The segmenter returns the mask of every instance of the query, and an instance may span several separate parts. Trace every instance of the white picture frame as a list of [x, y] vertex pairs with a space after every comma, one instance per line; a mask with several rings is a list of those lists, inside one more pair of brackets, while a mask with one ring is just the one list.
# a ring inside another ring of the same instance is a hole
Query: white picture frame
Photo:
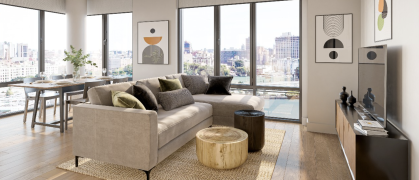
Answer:
[[389, 40], [393, 39], [392, 38], [392, 18], [393, 14], [392, 9], [392, 0], [374, 0], [374, 41], [377, 42]]
[[169, 41], [169, 20], [164, 20], [162, 21], [143, 21], [137, 23], [137, 50], [138, 54], [137, 63], [140, 64], [155, 64], [159, 65], [164, 64], [166, 65], [169, 64], [169, 47], [168, 49]]
[[352, 14], [333, 14], [329, 15], [317, 15], [315, 21], [315, 63], [353, 63], [353, 18]]

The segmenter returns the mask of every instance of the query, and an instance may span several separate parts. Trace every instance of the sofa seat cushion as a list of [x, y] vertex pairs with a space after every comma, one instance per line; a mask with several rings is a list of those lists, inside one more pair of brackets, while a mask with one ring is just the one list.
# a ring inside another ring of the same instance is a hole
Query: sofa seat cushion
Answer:
[[158, 124], [158, 147], [160, 148], [169, 142], [190, 129], [201, 122], [208, 118], [212, 116], [213, 110], [212, 105], [205, 103], [196, 103], [184, 106], [168, 111], [163, 110], [165, 109], [159, 109], [157, 118]]
[[264, 99], [262, 97], [246, 95], [220, 95], [202, 94], [193, 95], [195, 102], [197, 102], [210, 103], [213, 107], [213, 116], [234, 117], [234, 112], [238, 110], [263, 110], [264, 103]]

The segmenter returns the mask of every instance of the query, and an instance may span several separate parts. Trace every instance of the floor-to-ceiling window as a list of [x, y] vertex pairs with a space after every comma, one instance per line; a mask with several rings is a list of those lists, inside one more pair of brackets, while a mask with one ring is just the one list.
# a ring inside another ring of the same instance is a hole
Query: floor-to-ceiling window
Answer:
[[103, 48], [102, 31], [103, 26], [102, 21], [102, 15], [96, 15], [94, 16], [87, 16], [86, 21], [86, 53], [90, 55], [88, 59], [94, 63], [96, 63], [98, 67], [97, 68], [89, 65], [84, 69], [88, 71], [88, 72], [95, 76], [101, 76], [102, 74], [102, 69], [103, 65], [102, 56]]
[[115, 77], [132, 77], [132, 24], [132, 13], [119, 13], [117, 14], [108, 14], [87, 16], [86, 27], [86, 49], [88, 54], [90, 54], [89, 60], [97, 64], [98, 67], [87, 66], [86, 70], [90, 73], [96, 76], [103, 75], [103, 68], [106, 68], [106, 75], [111, 75]]
[[38, 74], [39, 62], [38, 55], [39, 51], [38, 44], [38, 39], [39, 11], [30, 9], [4, 5], [0, 5], [0, 74], [0, 116], [4, 114], [11, 113], [23, 110], [25, 102], [23, 88], [17, 88], [7, 87], [7, 83], [14, 82], [18, 82], [23, 80], [23, 78], [34, 77]]
[[234, 76], [231, 84], [239, 84], [250, 85], [250, 43], [248, 43], [250, 38], [250, 4], [241, 4], [237, 5], [232, 5], [220, 6], [220, 76]]
[[50, 75], [59, 75], [63, 73], [66, 69], [66, 62], [62, 60], [65, 58], [64, 50], [66, 50], [66, 35], [67, 37], [66, 29], [67, 31], [66, 24], [66, 15], [57, 13], [45, 12], [45, 72]]
[[200, 8], [183, 9], [183, 27], [181, 45], [182, 43], [181, 49], [183, 66], [182, 67], [183, 71], [189, 75], [214, 75], [214, 7], [204, 7]]
[[132, 13], [123, 13], [119, 14], [112, 14], [108, 15], [108, 38], [109, 42], [107, 66], [110, 71], [111, 69], [114, 76], [128, 77], [132, 77]]
[[[182, 41], [181, 56], [181, 64], [183, 72], [189, 74], [200, 74], [190, 68], [199, 68], [200, 58], [194, 54], [196, 41], [206, 39], [208, 49], [213, 49], [214, 64], [219, 65], [215, 68], [214, 75], [229, 76], [234, 76], [231, 89], [232, 94], [244, 94], [264, 97], [265, 101], [264, 111], [267, 117], [294, 120], [299, 120], [300, 115], [300, 0], [291, 1], [276, 1], [202, 7], [180, 9], [179, 14], [180, 28], [180, 37]], [[204, 9], [211, 12], [203, 13]], [[191, 37], [200, 37], [195, 39]]]

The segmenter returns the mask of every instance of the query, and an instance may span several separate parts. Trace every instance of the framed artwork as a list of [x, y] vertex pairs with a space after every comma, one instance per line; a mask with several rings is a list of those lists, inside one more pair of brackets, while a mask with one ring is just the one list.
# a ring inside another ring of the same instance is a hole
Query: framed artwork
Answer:
[[315, 31], [315, 59], [316, 63], [353, 63], [353, 33], [352, 14], [335, 14], [333, 15], [317, 15], [315, 21], [316, 26]]
[[374, 36], [375, 42], [383, 41], [392, 39], [392, 0], [374, 0]]
[[169, 21], [164, 21], [142, 22], [138, 22], [137, 27], [137, 49], [138, 55], [137, 64], [169, 64], [168, 55], [169, 51], [168, 47], [169, 39], [169, 33], [168, 35], [169, 29]]

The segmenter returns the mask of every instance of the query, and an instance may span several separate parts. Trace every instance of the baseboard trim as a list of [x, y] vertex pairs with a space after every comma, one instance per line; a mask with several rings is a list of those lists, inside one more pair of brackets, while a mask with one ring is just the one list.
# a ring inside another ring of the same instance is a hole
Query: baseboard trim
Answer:
[[307, 125], [307, 131], [312, 132], [324, 133], [329, 134], [337, 134], [335, 127], [335, 125], [329, 124], [324, 124], [308, 122]]

